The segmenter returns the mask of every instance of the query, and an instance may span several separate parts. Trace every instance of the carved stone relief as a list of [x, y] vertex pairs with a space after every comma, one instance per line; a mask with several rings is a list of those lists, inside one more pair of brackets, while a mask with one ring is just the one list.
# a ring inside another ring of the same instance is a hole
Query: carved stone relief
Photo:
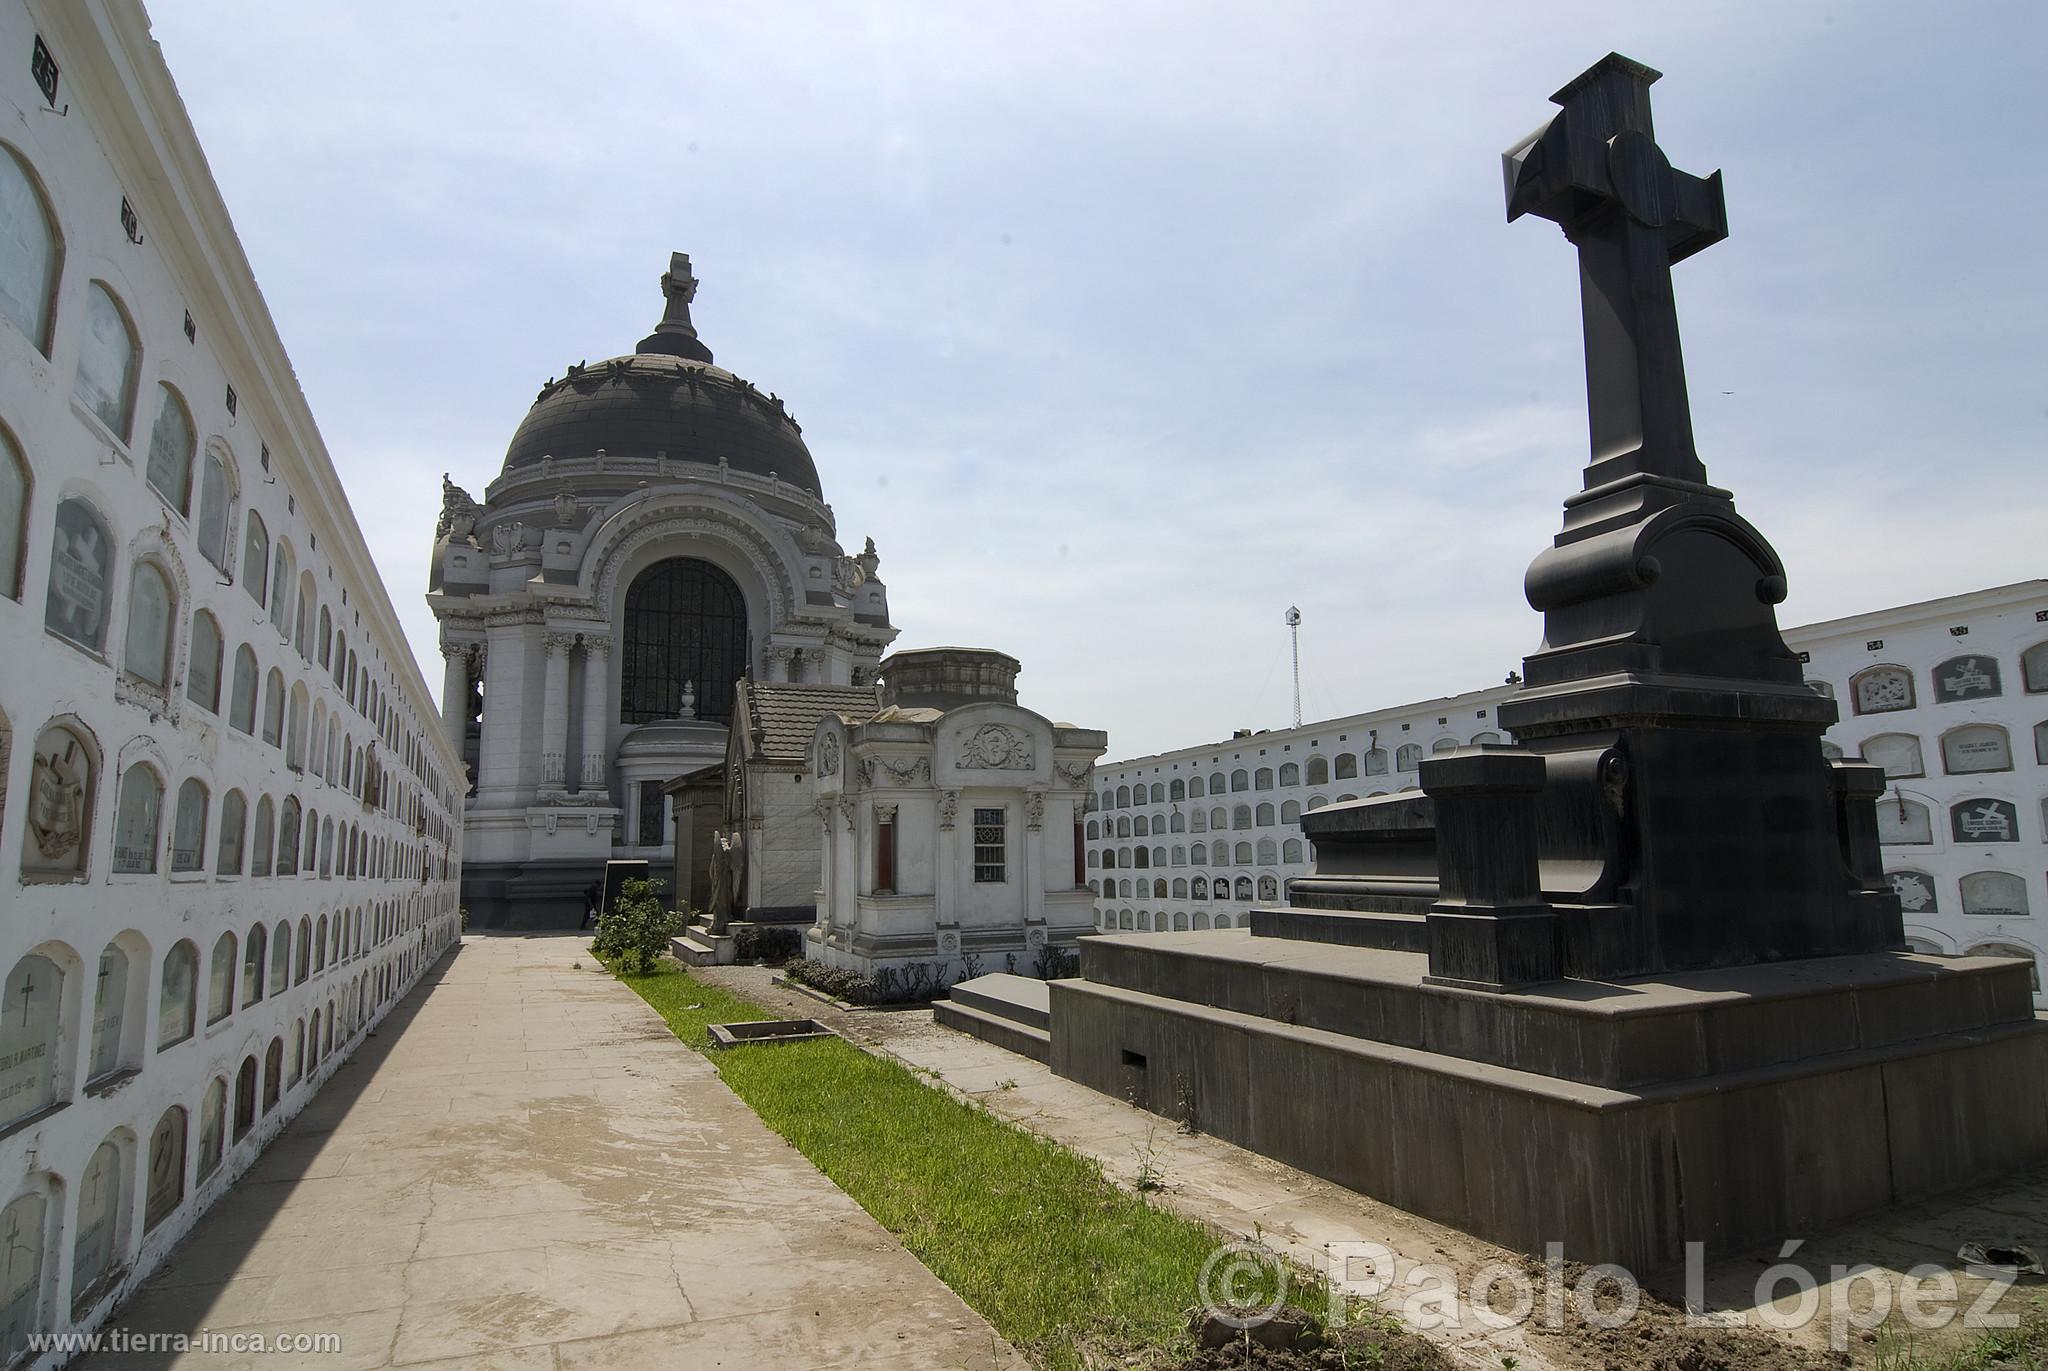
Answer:
[[1034, 766], [1033, 750], [1028, 736], [1002, 724], [985, 724], [965, 737], [961, 745], [958, 765], [963, 769], [1002, 770], [1028, 770]]

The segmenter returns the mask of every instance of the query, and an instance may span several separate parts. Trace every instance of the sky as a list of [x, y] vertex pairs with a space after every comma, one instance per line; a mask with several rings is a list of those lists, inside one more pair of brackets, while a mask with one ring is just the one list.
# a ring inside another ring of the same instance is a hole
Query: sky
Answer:
[[2048, 107], [2038, 90], [2048, 8], [2029, 3], [1355, 4], [755, 4], [156, 0], [153, 25], [416, 655], [436, 661], [436, 626], [423, 600], [442, 472], [480, 497], [541, 383], [574, 362], [625, 353], [660, 318], [659, 274], [681, 249], [702, 281], [692, 315], [719, 362], [790, 402], [850, 551], [875, 538], [901, 648], [965, 642], [1019, 656], [1023, 704], [1110, 734], [1109, 761], [1292, 722], [1286, 608], [1300, 606], [1302, 712], [1313, 720], [1497, 684], [1541, 638], [1520, 578], [1552, 536], [1587, 455], [1575, 253], [1547, 221], [1505, 222], [1499, 155], [1555, 112], [1547, 96], [1612, 49], [1665, 71], [1653, 94], [1659, 145], [1686, 172], [1724, 171], [1731, 236], [1674, 272], [1700, 455], [1788, 563], [1787, 626], [2048, 574], [2048, 291], [2040, 252]]

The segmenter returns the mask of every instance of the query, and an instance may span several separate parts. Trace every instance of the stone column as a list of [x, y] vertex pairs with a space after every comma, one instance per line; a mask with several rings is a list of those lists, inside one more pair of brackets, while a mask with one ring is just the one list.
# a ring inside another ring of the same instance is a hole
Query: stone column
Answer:
[[603, 791], [608, 787], [607, 767], [608, 757], [607, 738], [611, 711], [607, 657], [610, 646], [609, 639], [584, 635], [585, 657], [583, 675], [582, 753], [579, 771], [579, 792]]
[[[441, 717], [444, 734], [460, 755], [467, 721], [467, 704], [469, 693], [468, 661], [470, 644], [443, 641], [441, 651], [444, 658], [444, 678], [441, 705]], [[315, 747], [324, 746], [324, 740], [315, 740]]]
[[1546, 777], [1546, 758], [1518, 748], [1484, 745], [1422, 760], [1418, 779], [1435, 806], [1439, 892], [1426, 917], [1430, 981], [1497, 990], [1558, 979], [1561, 973], [1556, 914], [1542, 896], [1538, 868], [1537, 805]]
[[575, 635], [548, 629], [543, 635], [544, 662], [541, 752], [541, 784], [543, 788], [561, 789], [564, 784], [568, 721], [569, 690], [568, 657]]
[[477, 778], [480, 802], [502, 803], [521, 785], [522, 763], [528, 743], [523, 739], [524, 719], [525, 624], [516, 619], [489, 624], [484, 652], [483, 711]]

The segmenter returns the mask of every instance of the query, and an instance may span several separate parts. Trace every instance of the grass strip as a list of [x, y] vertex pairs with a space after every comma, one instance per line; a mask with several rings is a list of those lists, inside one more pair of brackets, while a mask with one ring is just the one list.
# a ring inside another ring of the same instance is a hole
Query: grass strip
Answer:
[[2037, 1371], [2048, 1366], [2048, 1308], [2037, 1302], [2020, 1313], [2016, 1327], [1989, 1331], [1942, 1351], [1924, 1351], [1911, 1331], [1894, 1326], [1878, 1332], [1874, 1371]]
[[[1141, 1350], [1191, 1352], [1184, 1312], [1197, 1302], [1198, 1275], [1219, 1240], [1205, 1227], [1147, 1203], [1106, 1178], [1100, 1165], [928, 1085], [903, 1066], [836, 1040], [785, 1045], [746, 1047], [708, 1054], [728, 1086], [1013, 1344], [1053, 1371], [1083, 1371], [1083, 1344], [1102, 1357]], [[710, 1024], [778, 1017], [677, 967], [619, 977], [657, 1010], [683, 1042], [704, 1050]], [[1303, 1291], [1292, 1298], [1318, 1309], [1321, 1291]]]

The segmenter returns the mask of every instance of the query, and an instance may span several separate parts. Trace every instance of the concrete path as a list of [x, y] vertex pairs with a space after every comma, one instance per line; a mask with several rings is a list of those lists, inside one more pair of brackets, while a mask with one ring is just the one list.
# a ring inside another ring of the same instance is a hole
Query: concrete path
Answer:
[[335, 1333], [339, 1353], [98, 1357], [83, 1366], [368, 1368], [423, 1364], [444, 1371], [550, 1368], [994, 1368], [1023, 1371], [1027, 1363], [857, 1205], [758, 1119], [638, 996], [594, 967], [580, 937], [469, 937], [431, 973], [108, 1325], [138, 1332]]

